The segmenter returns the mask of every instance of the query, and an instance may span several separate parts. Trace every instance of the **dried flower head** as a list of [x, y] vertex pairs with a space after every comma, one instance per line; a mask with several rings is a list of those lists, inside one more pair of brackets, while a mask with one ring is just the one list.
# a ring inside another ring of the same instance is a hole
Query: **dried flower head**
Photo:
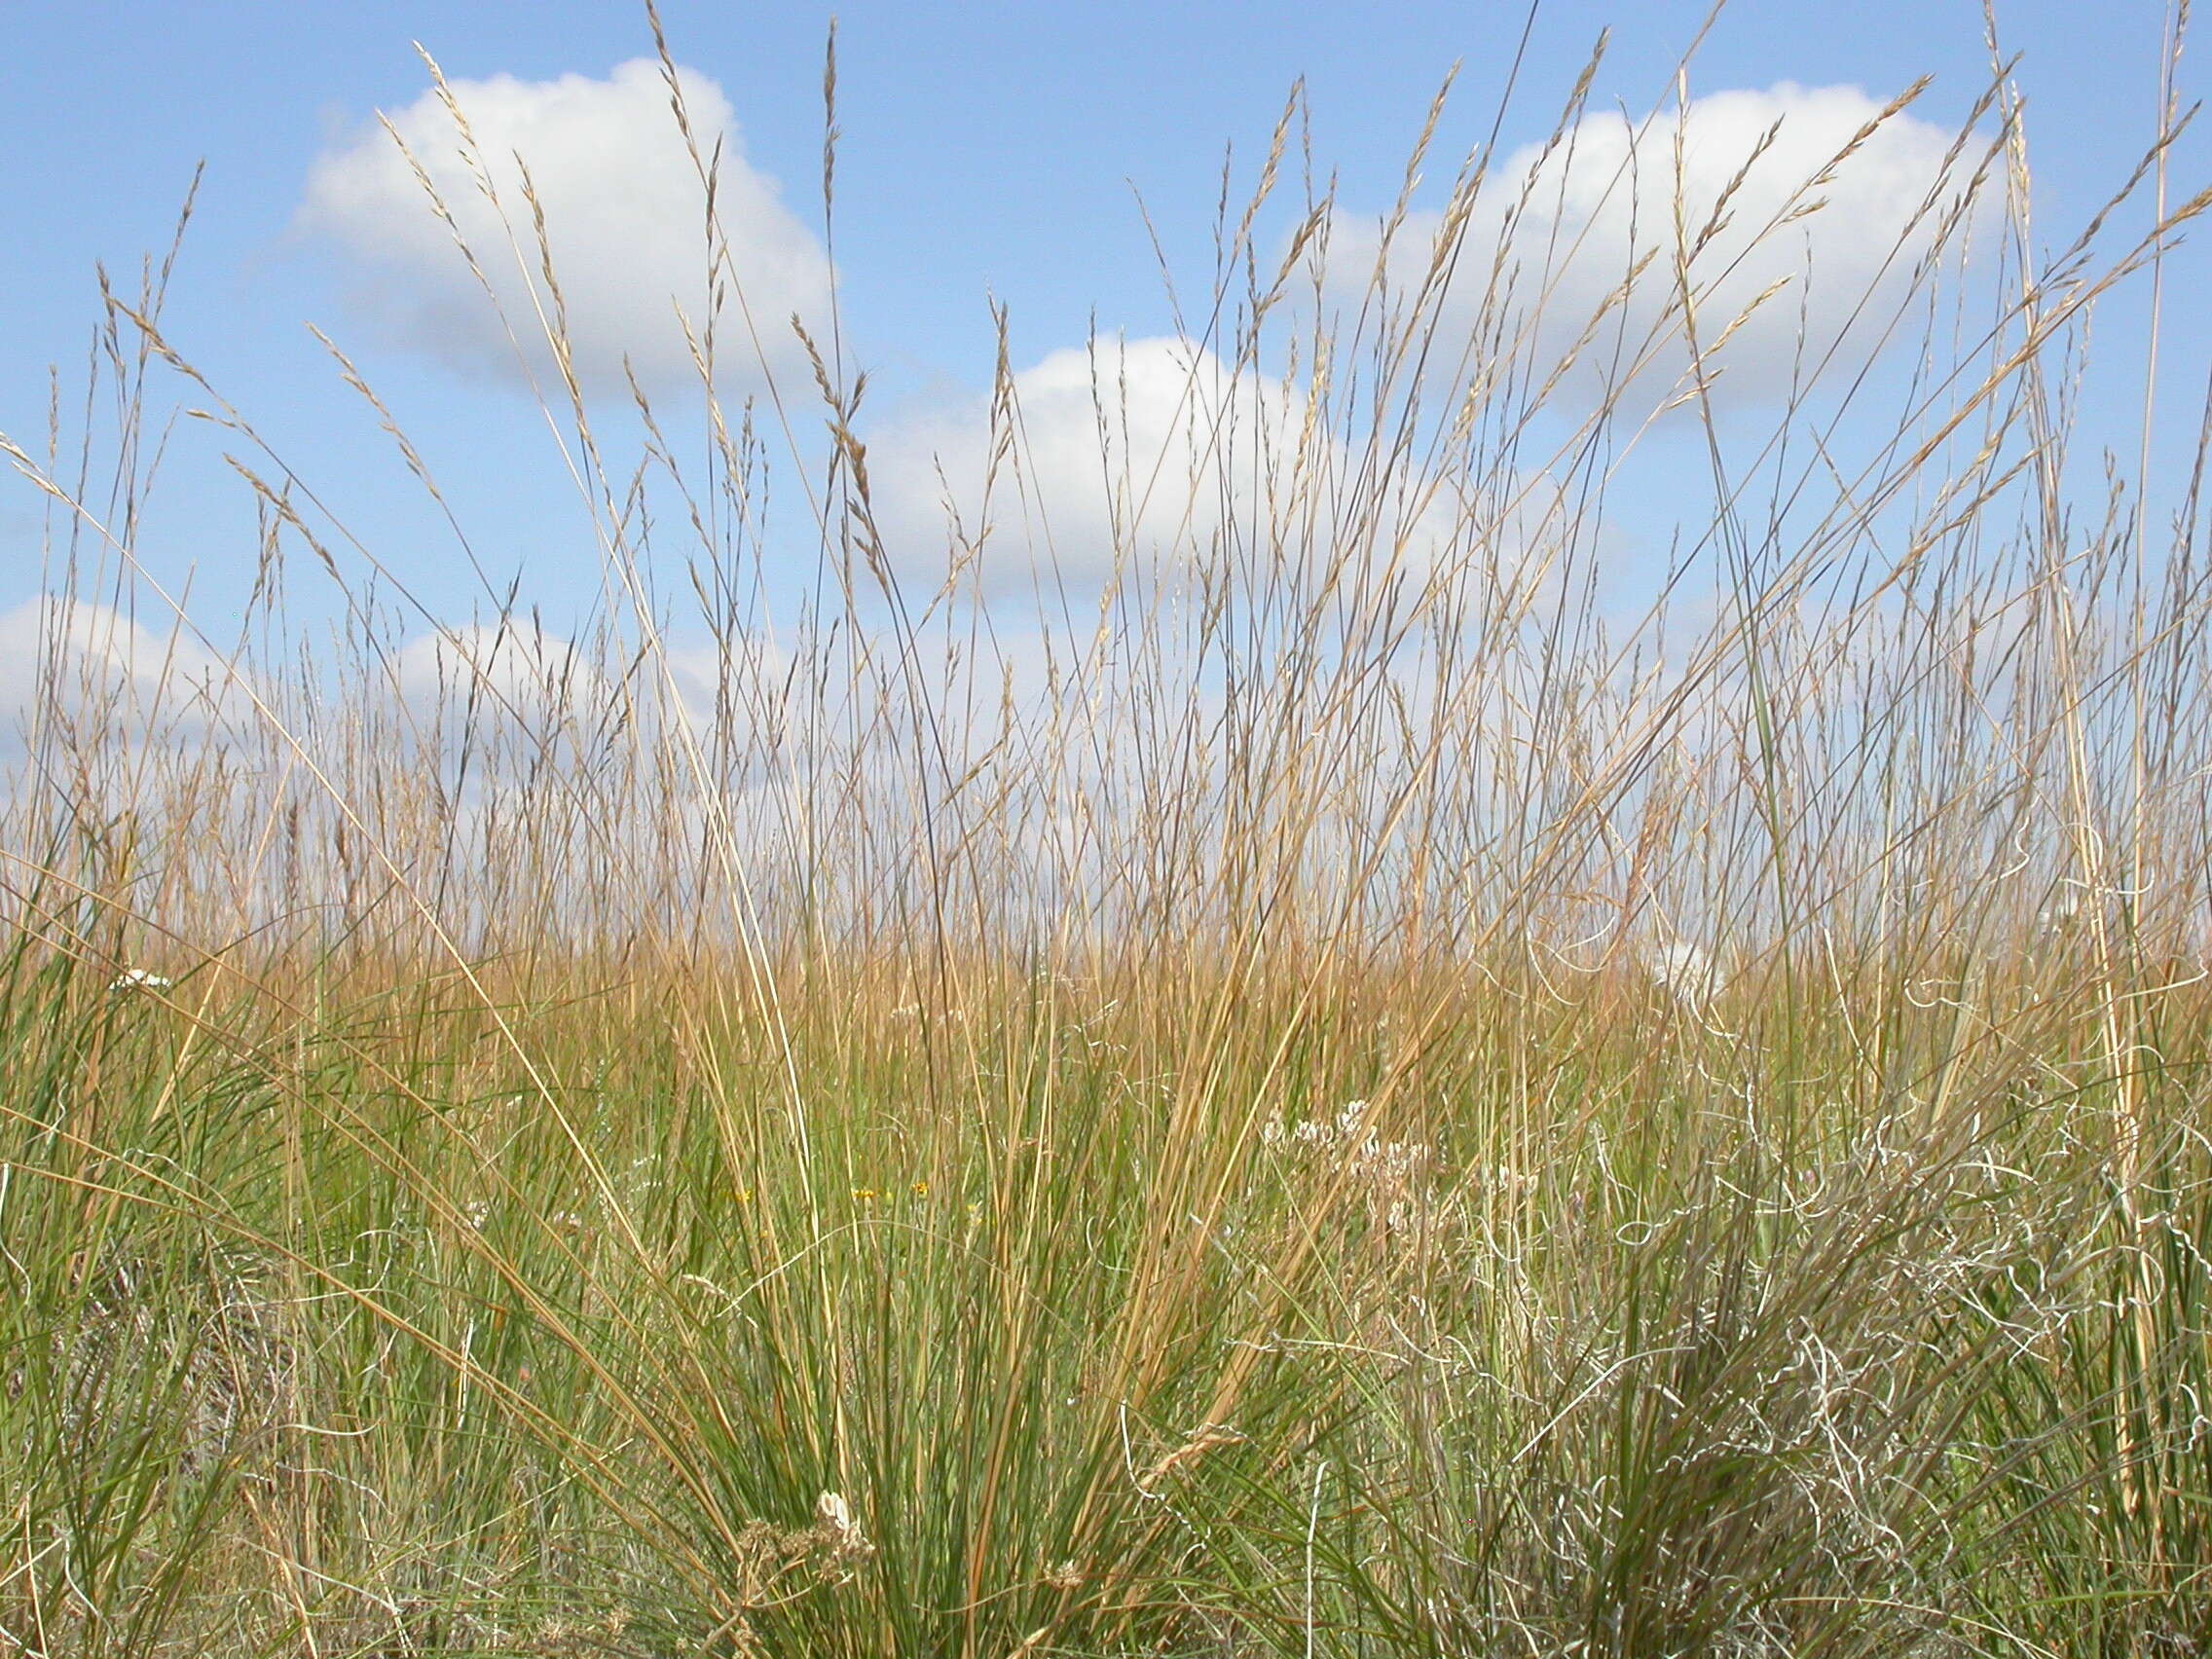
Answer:
[[1146, 1472], [1139, 1485], [1148, 1494], [1169, 1476], [1184, 1472], [1217, 1447], [1242, 1442], [1247, 1437], [1232, 1426], [1210, 1423], [1203, 1426], [1183, 1444], [1162, 1455]]
[[1070, 1559], [1053, 1564], [1047, 1568], [1043, 1580], [1047, 1587], [1062, 1593], [1072, 1592], [1082, 1587], [1086, 1576], [1078, 1563]]
[[848, 1575], [852, 1568], [873, 1557], [875, 1548], [856, 1521], [845, 1498], [840, 1493], [825, 1491], [818, 1498], [816, 1523], [812, 1530], [826, 1575], [838, 1576]]

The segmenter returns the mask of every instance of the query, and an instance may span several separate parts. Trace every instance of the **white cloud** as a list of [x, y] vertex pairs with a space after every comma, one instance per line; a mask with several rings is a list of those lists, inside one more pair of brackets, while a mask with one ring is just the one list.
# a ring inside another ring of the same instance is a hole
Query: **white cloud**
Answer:
[[[1327, 420], [1309, 423], [1310, 391], [1181, 339], [1154, 338], [1056, 350], [1012, 376], [1010, 413], [995, 430], [984, 395], [896, 418], [869, 435], [868, 463], [879, 528], [893, 565], [913, 583], [934, 584], [981, 540], [969, 579], [985, 598], [1057, 580], [1081, 591], [1123, 576], [1209, 566], [1298, 585], [1329, 564], [1422, 575], [1441, 567], [1509, 580], [1543, 566], [1574, 529], [1545, 481], [1483, 465], [1479, 482], [1446, 463], [1441, 491], [1381, 432], [1377, 466], [1356, 427], [1396, 416], [1332, 389]], [[1636, 132], [1615, 117], [1590, 117], [1552, 152], [1530, 146], [1502, 163], [1474, 203], [1456, 277], [1440, 302], [1442, 350], [1428, 357], [1432, 375], [1480, 326], [1496, 248], [1507, 242], [1500, 309], [1526, 328], [1536, 381], [1569, 350], [1640, 258], [1655, 257], [1567, 378], [1567, 396], [1593, 405], [1611, 383], [1634, 420], [1683, 386], [1690, 359], [1674, 311], [1673, 208], [1678, 193], [1694, 240], [1726, 195], [1723, 220], [1690, 263], [1706, 349], [1758, 297], [1775, 289], [1710, 356], [1721, 401], [1774, 396], [1834, 350], [1829, 376], [1854, 369], [1878, 344], [1964, 181], [1945, 172], [1953, 136], [1906, 114], [1873, 125], [1883, 106], [1853, 88], [1804, 89], [1785, 83], [1769, 91], [1716, 92]], [[1377, 265], [1380, 230], [1339, 213], [1326, 245], [1328, 287], [1348, 313]], [[1441, 215], [1412, 215], [1383, 267], [1401, 299], [1429, 268]]]
[[[1677, 310], [1676, 202], [1681, 200], [1683, 237], [1694, 245], [1738, 172], [1751, 166], [1724, 207], [1724, 223], [1690, 262], [1699, 338], [1706, 349], [1761, 295], [1781, 283], [1714, 355], [1715, 400], [1755, 400], [1787, 393], [1800, 357], [1808, 374], [1841, 343], [1830, 376], [1864, 363], [1908, 287], [1914, 266], [1934, 249], [1946, 208], [1967, 184], [1966, 166], [1945, 167], [1954, 134], [1909, 115], [1892, 116], [1840, 162], [1835, 161], [1884, 107], [1855, 87], [1804, 88], [1785, 81], [1768, 90], [1716, 92], [1634, 129], [1623, 115], [1589, 115], [1553, 150], [1528, 145], [1497, 165], [1473, 203], [1456, 272], [1438, 310], [1443, 337], [1455, 351], [1480, 327], [1486, 350], [1499, 320], [1483, 316], [1486, 300], [1531, 348], [1529, 360], [1538, 385], [1569, 351], [1642, 258], [1651, 258], [1624, 304], [1610, 312], [1562, 386], [1569, 397], [1593, 405], [1609, 386], [1623, 387], [1622, 412], [1641, 416], [1688, 386], [1689, 357]], [[1337, 299], [1355, 306], [1377, 266], [1381, 224], [1340, 211], [1330, 227], [1326, 272]], [[1443, 214], [1410, 213], [1383, 265], [1396, 295], [1409, 298], [1429, 269]], [[1631, 374], [1640, 353], [1656, 345], [1641, 371]]]
[[1557, 556], [1570, 501], [1542, 477], [1495, 469], [1480, 483], [1393, 455], [1387, 433], [1378, 440], [1381, 465], [1332, 426], [1308, 388], [1173, 337], [1058, 350], [1012, 377], [1012, 441], [985, 495], [994, 439], [988, 399], [979, 396], [894, 419], [871, 435], [866, 454], [878, 526], [894, 568], [917, 585], [935, 586], [980, 537], [983, 550], [961, 574], [990, 603], [1042, 584], [1049, 610], [1056, 608], [1056, 584], [1085, 599], [1117, 576], [1185, 583], [1198, 571], [1277, 593], [1314, 590], [1327, 578], [1344, 594], [1386, 571], [1419, 588], [1431, 576], [1526, 586]]
[[111, 607], [44, 595], [0, 613], [0, 750], [15, 750], [32, 725], [49, 720], [62, 736], [95, 743], [196, 740], [223, 719], [251, 712], [240, 671], [180, 629], [157, 630]]
[[566, 752], [600, 741], [660, 749], [686, 770], [695, 757], [714, 767], [745, 762], [761, 748], [787, 749], [795, 739], [788, 657], [771, 640], [750, 635], [719, 642], [686, 635], [640, 655], [599, 640], [576, 641], [545, 631], [531, 618], [511, 617], [416, 636], [392, 653], [389, 684], [419, 730], [452, 744], [463, 737], [519, 740], [532, 751], [553, 744]]
[[573, 716], [599, 716], [608, 691], [596, 668], [571, 643], [547, 634], [529, 621], [506, 619], [491, 624], [476, 624], [416, 637], [393, 654], [391, 672], [396, 691], [420, 719], [449, 716], [495, 729], [513, 724], [541, 737]]
[[647, 678], [651, 695], [671, 704], [695, 738], [717, 738], [738, 744], [788, 741], [792, 725], [791, 660], [776, 643], [762, 635], [740, 635], [725, 639], [687, 637], [663, 641]]
[[1303, 402], [1293, 388], [1249, 369], [1237, 372], [1209, 350], [1175, 338], [1157, 338], [1059, 350], [1014, 375], [1014, 448], [985, 492], [993, 442], [988, 398], [894, 420], [870, 439], [868, 464], [881, 533], [893, 564], [923, 581], [941, 578], [958, 544], [984, 541], [977, 574], [985, 592], [1027, 584], [1033, 569], [1046, 569], [1078, 585], [1150, 569], [1177, 555], [1205, 557], [1217, 552], [1224, 536], [1265, 535], [1300, 450]]
[[[520, 379], [509, 325], [543, 385], [551, 363], [536, 307], [547, 298], [518, 152], [544, 210], [547, 240], [566, 308], [573, 361], [587, 390], [621, 391], [625, 357], [648, 391], [697, 384], [678, 307], [696, 332], [705, 329], [709, 308], [706, 194], [674, 115], [659, 64], [645, 58], [621, 64], [604, 81], [571, 74], [544, 83], [504, 76], [448, 82], [475, 142], [467, 145], [433, 90], [388, 118], [439, 193], [497, 293], [506, 323], [495, 313], [391, 135], [379, 127], [314, 162], [300, 211], [301, 226], [333, 241], [354, 261], [355, 298], [401, 344], [427, 352], [460, 372]], [[715, 207], [769, 371], [800, 370], [804, 356], [788, 321], [795, 311], [814, 326], [827, 312], [830, 268], [817, 237], [782, 203], [776, 182], [746, 164], [729, 101], [712, 79], [679, 70], [686, 111], [703, 157], [722, 146]], [[738, 386], [756, 384], [763, 368], [733, 289], [724, 293], [717, 326], [718, 374]], [[480, 166], [499, 199], [497, 208], [476, 176]]]

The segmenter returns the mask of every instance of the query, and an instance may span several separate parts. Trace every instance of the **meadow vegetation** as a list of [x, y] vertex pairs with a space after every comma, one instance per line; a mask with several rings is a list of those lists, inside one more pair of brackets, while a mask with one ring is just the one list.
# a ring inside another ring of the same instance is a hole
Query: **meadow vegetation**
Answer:
[[[2141, 310], [2202, 199], [2168, 190], [2165, 135], [2078, 240], [2038, 241], [2017, 97], [1997, 78], [1858, 333], [1892, 343], [1875, 368], [1813, 360], [1764, 412], [1716, 409], [1727, 262], [1819, 208], [1825, 171], [1761, 226], [1694, 201], [1560, 353], [1535, 322], [1560, 247], [1467, 239], [1476, 204], [1526, 187], [1478, 149], [1417, 246], [1348, 302], [1321, 278], [1335, 222], [1288, 114], [1187, 315], [1192, 448], [1150, 457], [1110, 442], [1116, 346], [1094, 349], [1115, 568], [1093, 587], [1056, 580], [1010, 370], [999, 365], [986, 511], [929, 549], [887, 545], [872, 503], [864, 381], [815, 327], [816, 382], [729, 406], [715, 362], [744, 338], [743, 253], [709, 236], [729, 311], [697, 326], [702, 409], [606, 410], [567, 377], [559, 285], [526, 199], [503, 203], [541, 301], [546, 412], [602, 556], [602, 601], [573, 639], [509, 608], [431, 619], [164, 329], [162, 265], [106, 301], [84, 422], [8, 452], [48, 504], [52, 592], [0, 844], [0, 1652], [34, 1654], [1450, 1655], [2185, 1654], [2212, 1645], [2212, 1156], [2208, 1127], [2212, 608], [2196, 478], [2073, 448], [2089, 318], [2123, 293]], [[164, 599], [132, 558], [174, 405], [230, 455], [264, 525], [252, 606], [124, 652]], [[1710, 483], [1707, 514], [1624, 555], [1613, 480], [1658, 444]], [[804, 607], [779, 599], [776, 535], [815, 527]], [[386, 420], [399, 463], [435, 495], [435, 466]]]

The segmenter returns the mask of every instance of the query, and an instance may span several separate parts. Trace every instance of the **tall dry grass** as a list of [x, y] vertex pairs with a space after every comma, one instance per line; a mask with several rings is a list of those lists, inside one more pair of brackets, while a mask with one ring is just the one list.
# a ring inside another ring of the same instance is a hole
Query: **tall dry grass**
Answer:
[[[105, 304], [96, 379], [113, 423], [8, 453], [53, 507], [46, 667], [7, 810], [0, 1090], [0, 1640], [24, 1653], [2172, 1653], [2212, 1641], [2205, 1048], [2207, 599], [2192, 477], [2085, 486], [2070, 448], [2086, 323], [2120, 283], [2152, 284], [2204, 197], [2168, 203], [2164, 136], [2108, 215], [2052, 258], [2037, 253], [2017, 99], [2000, 79], [1961, 137], [1908, 284], [1864, 329], [1909, 337], [1891, 377], [1808, 373], [1755, 442], [1711, 407], [1715, 242], [1679, 209], [1672, 259], [1622, 276], [1668, 297], [1648, 336], [1609, 300], [1575, 348], [1622, 365], [1595, 413], [1566, 404], [1530, 319], [1560, 248], [1468, 244], [1493, 151], [1468, 158], [1418, 281], [1390, 263], [1355, 309], [1329, 301], [1330, 201], [1269, 216], [1296, 159], [1287, 115], [1190, 329], [1204, 464], [1181, 481], [1123, 453], [1117, 574], [1095, 596], [1045, 574], [1024, 608], [983, 578], [1040, 511], [1005, 354], [989, 442], [995, 521], [922, 563], [879, 531], [861, 379], [827, 341], [814, 387], [725, 409], [703, 323], [698, 431], [639, 402], [642, 453], [615, 461], [572, 374], [534, 202], [503, 203], [535, 292], [556, 376], [545, 403], [603, 558], [604, 600], [573, 642], [498, 611], [411, 646], [434, 623], [164, 330], [166, 265]], [[153, 657], [100, 632], [164, 602], [133, 555], [172, 393], [216, 427], [264, 526], [253, 605], [223, 634], [180, 621]], [[1644, 610], [1623, 615], [1607, 488], [1636, 448], [1702, 433], [1712, 507]], [[815, 605], [772, 590], [762, 469], [817, 419]], [[1690, 345], [1669, 437], [1632, 372]], [[1464, 351], [1439, 316], [1472, 283], [1486, 326]], [[435, 474], [340, 354], [424, 489]], [[1135, 503], [1189, 498], [1164, 545]], [[711, 226], [718, 274], [740, 294], [744, 264]], [[290, 597], [335, 577], [334, 621]]]

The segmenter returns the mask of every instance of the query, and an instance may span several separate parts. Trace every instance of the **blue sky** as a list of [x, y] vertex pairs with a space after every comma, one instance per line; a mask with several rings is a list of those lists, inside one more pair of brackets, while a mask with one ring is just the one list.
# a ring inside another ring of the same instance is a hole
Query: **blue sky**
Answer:
[[[11, 0], [0, 60], [0, 429], [34, 449], [43, 441], [50, 363], [72, 395], [96, 315], [95, 261], [128, 285], [142, 254], [162, 246], [196, 162], [208, 167], [166, 317], [172, 339], [441, 613], [466, 608], [471, 586], [432, 517], [306, 329], [313, 321], [347, 346], [431, 460], [488, 566], [554, 612], [597, 586], [581, 518], [525, 397], [364, 304], [360, 247], [303, 210], [318, 160], [359, 146], [373, 111], [414, 106], [427, 83], [409, 42], [420, 39], [456, 80], [602, 78], [652, 49], [642, 12], [620, 3], [299, 5]], [[661, 9], [678, 61], [726, 97], [747, 166], [781, 184], [784, 208], [818, 231], [822, 48], [831, 9], [839, 14], [840, 146], [835, 254], [849, 344], [880, 387], [871, 401], [887, 421], [955, 404], [987, 387], [993, 351], [988, 294], [1009, 306], [1017, 367], [1082, 343], [1090, 324], [1141, 338], [1167, 334], [1171, 317], [1131, 188], [1149, 204], [1170, 264], [1192, 282], [1205, 276], [1223, 146], [1235, 144], [1242, 188], [1295, 77], [1308, 82], [1316, 160], [1362, 213], [1387, 205], [1432, 92], [1455, 60], [1462, 75], [1430, 175], [1438, 180], [1489, 126], [1526, 14], [1519, 5], [715, 4], [668, 0]], [[2153, 136], [2163, 8], [2152, 0], [2104, 7], [2010, 3], [1999, 18], [2029, 100], [2040, 225], [2069, 235]], [[1850, 86], [1882, 100], [1923, 72], [1936, 84], [1915, 112], [1941, 129], [1961, 121], [1988, 76], [1980, 6], [1968, 0], [1809, 5], [1742, 0], [1721, 16], [1691, 67], [1691, 92]], [[1650, 109], [1704, 16], [1703, 5], [1575, 3], [1540, 9], [1504, 142], [1540, 138], [1601, 27], [1613, 35], [1595, 103]], [[237, 605], [254, 569], [250, 512], [203, 428], [182, 434], [141, 542], [148, 569], [214, 613]], [[38, 586], [39, 501], [13, 483], [0, 488], [0, 612]], [[2192, 439], [2204, 332], [2184, 313], [2172, 336], [2175, 429]], [[2197, 133], [2178, 154], [2176, 182], [2191, 190], [2208, 173]]]

